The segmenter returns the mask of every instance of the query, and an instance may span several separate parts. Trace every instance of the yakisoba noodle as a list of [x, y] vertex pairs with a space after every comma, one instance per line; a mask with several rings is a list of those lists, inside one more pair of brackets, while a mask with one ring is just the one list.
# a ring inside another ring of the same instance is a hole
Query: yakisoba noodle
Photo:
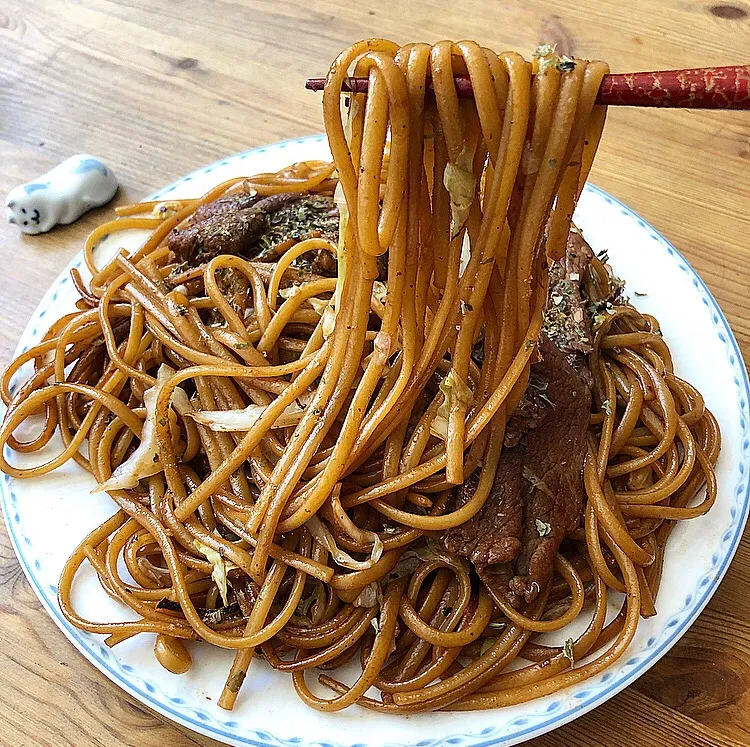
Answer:
[[[302, 162], [280, 172], [224, 182], [199, 199], [119, 207], [118, 219], [95, 230], [85, 247], [89, 284], [76, 275], [79, 309], [55, 323], [39, 344], [16, 359], [1, 381], [7, 411], [1, 441], [16, 452], [39, 452], [58, 433], [63, 445], [59, 455], [36, 467], [15, 467], [2, 457], [2, 469], [14, 478], [45, 475], [72, 458], [106, 488], [119, 510], [78, 545], [61, 575], [58, 601], [67, 620], [114, 645], [140, 633], [157, 633], [156, 658], [174, 673], [187, 670], [191, 657], [181, 641], [195, 639], [237, 651], [219, 705], [232, 708], [254, 655], [292, 676], [298, 696], [315, 709], [333, 712], [352, 704], [392, 713], [490, 708], [527, 701], [581, 681], [614, 663], [631, 642], [640, 616], [654, 614], [663, 556], [674, 523], [706, 512], [715, 500], [719, 429], [697, 390], [677, 377], [656, 320], [622, 303], [598, 321], [589, 361], [594, 393], [583, 476], [587, 499], [581, 527], [557, 553], [553, 582], [531, 603], [516, 607], [487, 593], [467, 562], [444, 549], [440, 534], [477, 514], [493, 486], [507, 422], [527, 388], [547, 298], [547, 263], [563, 256], [573, 211], [594, 156], [606, 112], [593, 104], [606, 64], [558, 59], [547, 49], [531, 65], [515, 52], [497, 54], [472, 42], [406, 45], [370, 39], [347, 48], [331, 66], [324, 94], [325, 124], [334, 162]], [[194, 268], [177, 267], [166, 240], [201, 208], [224, 195], [334, 192], [342, 214], [338, 247], [321, 238], [284, 242], [273, 265], [223, 253]], [[73, 581], [84, 562], [92, 564], [105, 591], [139, 616], [134, 622], [94, 622], [81, 617], [70, 602]], [[306, 280], [288, 289], [285, 279], [297, 257], [320, 248], [337, 255], [338, 277]], [[135, 254], [120, 253], [100, 270], [93, 251], [100, 237], [130, 228], [148, 229], [152, 234]], [[330, 698], [311, 692], [308, 669], [332, 670], [358, 656], [362, 672], [352, 685], [321, 674]], [[583, 279], [589, 299], [608, 298], [612, 280], [596, 258]], [[582, 614], [588, 621], [583, 633], [560, 647], [540, 644], [538, 634], [560, 630]], [[369, 76], [369, 92], [341, 98], [342, 85], [347, 75]], [[32, 415], [44, 424], [31, 442], [21, 442], [12, 435]], [[476, 492], [458, 509], [452, 491], [475, 472]], [[458, 100], [453, 75], [469, 75], [475, 98]], [[607, 620], [607, 590], [625, 593], [619, 615]], [[242, 280], [244, 292], [230, 298], [220, 281], [228, 273]], [[27, 362], [34, 373], [12, 394], [9, 380]], [[378, 258], [387, 258], [387, 282], [377, 293]], [[481, 365], [471, 355], [481, 332], [485, 343]]]

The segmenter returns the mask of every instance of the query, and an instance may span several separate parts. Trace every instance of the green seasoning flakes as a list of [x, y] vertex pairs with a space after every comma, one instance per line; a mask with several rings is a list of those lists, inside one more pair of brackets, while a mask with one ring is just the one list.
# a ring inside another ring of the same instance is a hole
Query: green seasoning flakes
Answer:
[[274, 246], [288, 239], [300, 240], [314, 236], [319, 236], [335, 244], [338, 240], [339, 216], [331, 196], [312, 194], [285, 205], [270, 215], [266, 229], [258, 241], [259, 253], [270, 252]]
[[550, 524], [541, 520], [537, 518], [535, 521], [536, 530], [540, 537], [548, 536], [551, 532], [552, 528]]
[[539, 74], [544, 74], [547, 69], [555, 67], [558, 64], [559, 60], [555, 50], [555, 45], [551, 45], [547, 43], [539, 45], [533, 55], [534, 58], [538, 59], [538, 68]]
[[[539, 478], [527, 464], [523, 468], [522, 475], [525, 480], [531, 484], [533, 488], [546, 494], [554, 500], [558, 499], [543, 479]], [[540, 523], [545, 524], [545, 521]], [[536, 529], [539, 529], [538, 524]]]
[[565, 641], [562, 652], [566, 658], [570, 661], [571, 666], [575, 665], [574, 652], [574, 640], [571, 638], [569, 638]]
[[579, 288], [580, 280], [580, 273], [574, 272], [559, 277], [551, 272], [549, 297], [543, 320], [543, 332], [562, 350], [578, 350], [585, 353], [590, 350], [590, 330], [582, 305]]
[[555, 46], [548, 43], [543, 43], [538, 46], [532, 57], [541, 58], [547, 57], [555, 53]]

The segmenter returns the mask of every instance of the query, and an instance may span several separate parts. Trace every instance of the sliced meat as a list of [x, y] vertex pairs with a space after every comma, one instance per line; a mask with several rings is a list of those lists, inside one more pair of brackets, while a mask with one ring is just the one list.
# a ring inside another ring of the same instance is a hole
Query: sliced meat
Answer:
[[196, 264], [206, 262], [221, 254], [242, 254], [244, 249], [248, 248], [262, 231], [265, 225], [265, 214], [249, 209], [230, 213], [220, 214], [175, 230], [169, 238], [169, 247], [179, 263]]
[[307, 196], [294, 193], [282, 193], [261, 198], [245, 193], [229, 196], [203, 206], [197, 211], [188, 225], [175, 229], [169, 239], [169, 246], [178, 262], [192, 264], [203, 263], [221, 254], [233, 254], [251, 258], [257, 255], [262, 249], [258, 244], [260, 238], [269, 231], [273, 216], [288, 204], [300, 202]]
[[225, 215], [243, 210], [251, 207], [262, 199], [260, 195], [248, 192], [240, 192], [222, 197], [212, 202], [207, 203], [199, 207], [192, 216], [191, 223], [195, 224], [210, 219], [214, 219], [221, 215]]
[[547, 416], [547, 410], [550, 401], [546, 392], [549, 383], [541, 380], [533, 374], [533, 367], [527, 390], [507, 423], [504, 438], [504, 447], [511, 448], [519, 444], [525, 434], [530, 430], [539, 427]]
[[311, 272], [326, 277], [335, 277], [337, 274], [337, 259], [331, 252], [325, 249], [320, 249], [315, 252], [315, 256], [310, 265]]
[[[559, 349], [543, 334], [539, 344], [540, 362], [531, 367], [534, 378], [543, 388], [546, 398], [543, 417], [536, 420], [535, 425], [522, 436], [518, 445], [503, 450], [490, 496], [479, 513], [464, 524], [447, 532], [444, 541], [447, 549], [471, 560], [478, 575], [493, 596], [503, 597], [516, 607], [533, 600], [551, 581], [556, 553], [563, 539], [580, 525], [585, 496], [582, 477], [582, 468], [587, 446], [587, 432], [590, 407], [590, 391]], [[467, 500], [466, 493], [474, 490], [470, 479], [457, 492], [457, 505]]]
[[[298, 194], [278, 194], [254, 201], [248, 194], [244, 200], [240, 194], [210, 203], [198, 210], [189, 224], [174, 230], [169, 239], [169, 246], [178, 262], [193, 264], [206, 262], [221, 254], [230, 254], [250, 256], [250, 249], [267, 228], [269, 215], [286, 203], [300, 199]], [[249, 203], [248, 207], [241, 206]]]
[[[488, 566], [509, 563], [516, 557], [521, 547], [522, 519], [522, 454], [520, 450], [509, 450], [502, 458], [489, 496], [482, 510], [474, 517], [458, 527], [449, 530], [444, 538], [445, 547], [453, 553], [470, 558], [478, 572], [483, 572]], [[456, 508], [462, 508], [475, 493], [478, 483], [478, 473], [474, 472], [458, 489], [456, 496]]]
[[585, 497], [582, 475], [582, 468], [587, 449], [587, 434], [591, 400], [590, 390], [568, 362], [565, 355], [544, 335], [540, 340], [541, 363], [534, 365], [534, 373], [547, 384], [546, 395], [552, 404], [548, 406], [547, 416], [537, 428], [530, 430], [518, 448], [523, 451], [522, 487], [523, 495], [523, 525], [520, 551], [514, 562], [515, 576], [509, 584], [512, 595], [529, 602], [551, 581], [556, 552], [565, 536], [577, 529], [581, 521]]

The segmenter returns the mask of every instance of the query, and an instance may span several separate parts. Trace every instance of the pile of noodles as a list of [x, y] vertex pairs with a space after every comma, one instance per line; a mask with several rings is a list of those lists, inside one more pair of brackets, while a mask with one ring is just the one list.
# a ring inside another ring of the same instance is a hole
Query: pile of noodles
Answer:
[[[334, 163], [304, 162], [279, 172], [224, 182], [199, 199], [129, 206], [90, 236], [85, 254], [91, 280], [76, 277], [81, 296], [77, 310], [55, 322], [38, 345], [19, 356], [1, 380], [7, 410], [0, 441], [14, 452], [36, 452], [59, 437], [59, 455], [33, 468], [14, 467], [3, 455], [0, 467], [12, 477], [38, 477], [73, 459], [107, 491], [119, 510], [80, 543], [62, 572], [58, 602], [68, 621], [115, 644], [142, 633], [156, 634], [156, 658], [174, 673], [187, 670], [193, 655], [210, 656], [209, 647], [184, 647], [192, 639], [237, 652], [219, 704], [231, 709], [254, 655], [291, 674], [298, 696], [315, 709], [332, 712], [353, 704], [397, 714], [436, 709], [470, 710], [519, 703], [584, 680], [612, 664], [630, 644], [640, 616], [652, 615], [666, 543], [675, 522], [707, 512], [716, 497], [715, 463], [720, 445], [718, 426], [696, 390], [674, 374], [669, 351], [655, 320], [626, 305], [613, 307], [595, 323], [592, 411], [584, 476], [587, 499], [583, 524], [558, 553], [552, 584], [522, 610], [492, 600], [464, 560], [444, 550], [440, 534], [479, 512], [493, 485], [507, 421], [526, 390], [547, 299], [547, 264], [563, 254], [572, 214], [594, 157], [606, 113], [594, 103], [606, 64], [560, 58], [543, 48], [531, 64], [514, 52], [497, 54], [472, 42], [398, 45], [370, 39], [347, 48], [331, 65], [324, 94], [324, 119]], [[197, 208], [223, 195], [253, 190], [264, 196], [284, 192], [335, 193], [341, 217], [338, 247], [320, 238], [282, 244], [272, 265], [223, 254], [194, 269], [176, 265], [166, 240]], [[92, 565], [104, 590], [136, 613], [134, 621], [89, 621], [70, 604], [74, 578], [85, 561]], [[289, 285], [284, 276], [297, 257], [321, 248], [337, 255], [338, 276]], [[102, 236], [133, 228], [151, 231], [136, 253], [120, 252], [101, 269], [93, 251]], [[305, 672], [334, 669], [357, 656], [361, 673], [352, 685], [321, 674], [328, 696], [312, 693]], [[583, 280], [589, 298], [608, 298], [610, 278], [596, 259]], [[561, 630], [580, 615], [587, 621], [582, 633], [556, 647], [537, 642], [538, 634]], [[369, 77], [369, 93], [341, 96], [342, 84], [349, 74]], [[452, 500], [455, 486], [476, 473], [475, 494], [458, 509]], [[453, 75], [469, 75], [475, 97], [458, 100]], [[13, 432], [28, 419], [41, 428], [31, 442], [18, 441]], [[620, 614], [607, 620], [607, 591], [624, 593]], [[245, 292], [229, 296], [221, 279], [228, 273], [242, 281]], [[13, 394], [9, 381], [27, 362], [34, 369]], [[485, 342], [481, 366], [471, 356], [480, 334]], [[387, 282], [377, 282], [379, 257], [387, 259]]]

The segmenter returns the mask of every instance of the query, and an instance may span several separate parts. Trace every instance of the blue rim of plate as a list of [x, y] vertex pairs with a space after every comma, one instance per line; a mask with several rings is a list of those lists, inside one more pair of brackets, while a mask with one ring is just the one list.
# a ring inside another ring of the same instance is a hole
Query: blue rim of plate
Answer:
[[[621, 202], [588, 183], [585, 189], [619, 210], [622, 215], [633, 221], [672, 257], [681, 271], [687, 274], [709, 312], [718, 338], [724, 347], [737, 391], [738, 415], [742, 433], [737, 470], [739, 477], [732, 493], [731, 524], [721, 537], [722, 552], [713, 554], [711, 569], [698, 579], [693, 592], [685, 597], [682, 608], [668, 619], [659, 634], [648, 639], [646, 647], [625, 661], [617, 675], [609, 671], [591, 679], [587, 687], [574, 694], [575, 705], [563, 710], [563, 699], [555, 699], [537, 713], [521, 716], [503, 725], [503, 733], [491, 726], [474, 733], [456, 733], [410, 743], [389, 743], [394, 747], [490, 747], [523, 741], [563, 725], [604, 702], [633, 682], [665, 654], [692, 624], [716, 591], [738, 547], [750, 509], [750, 382], [737, 342], [723, 313], [704, 282], [679, 251], [648, 223]], [[156, 685], [139, 675], [132, 666], [120, 662], [101, 641], [101, 637], [80, 631], [67, 622], [56, 604], [56, 585], [42, 586], [34, 571], [42, 569], [39, 560], [27, 557], [33, 543], [20, 531], [20, 517], [12, 479], [2, 473], [0, 483], [0, 502], [11, 541], [23, 571], [46, 610], [69, 640], [103, 673], [124, 690], [151, 709], [176, 722], [210, 737], [252, 747], [367, 747], [360, 743], [343, 744], [322, 740], [308, 741], [302, 737], [282, 738], [262, 729], [254, 729], [227, 715], [226, 720], [205, 709], [191, 706], [183, 699], [167, 695]], [[179, 186], [231, 162], [292, 145], [323, 142], [326, 136], [316, 135], [286, 140], [242, 152], [196, 170], [148, 196], [147, 200], [161, 199]], [[69, 270], [82, 264], [82, 258], [79, 254], [58, 278], [40, 305], [55, 301], [55, 290], [69, 282]], [[35, 338], [45, 313], [43, 309], [33, 316], [37, 323], [30, 333]], [[5, 407], [0, 407], [0, 416], [4, 415]]]

